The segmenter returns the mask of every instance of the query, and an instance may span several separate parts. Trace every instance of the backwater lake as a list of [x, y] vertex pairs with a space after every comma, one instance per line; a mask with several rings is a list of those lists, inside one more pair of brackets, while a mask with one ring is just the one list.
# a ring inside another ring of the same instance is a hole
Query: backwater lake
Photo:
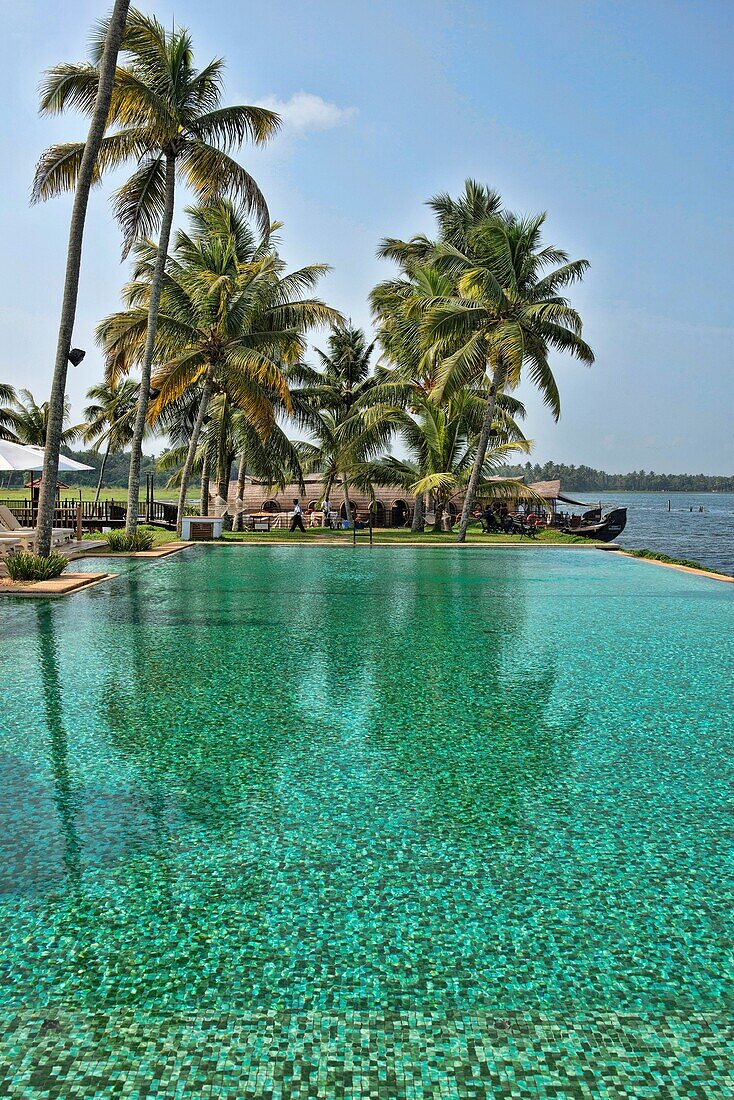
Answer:
[[625, 548], [634, 549], [645, 548], [674, 557], [695, 560], [706, 566], [734, 575], [734, 493], [626, 493], [604, 492], [599, 495], [580, 492], [569, 492], [573, 498], [595, 504], [601, 499], [606, 511], [611, 507], [627, 506], [627, 527], [617, 541]]

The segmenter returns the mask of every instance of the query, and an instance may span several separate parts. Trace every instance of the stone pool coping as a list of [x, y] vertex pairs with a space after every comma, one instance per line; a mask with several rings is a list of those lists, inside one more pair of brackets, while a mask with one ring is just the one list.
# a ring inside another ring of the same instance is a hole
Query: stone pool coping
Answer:
[[[0, 596], [28, 598], [54, 598], [74, 594], [116, 577], [116, 573], [111, 572], [97, 573], [86, 573], [79, 572], [62, 575], [49, 580], [26, 583], [21, 582], [13, 583], [6, 577], [0, 577]], [[193, 544], [188, 542], [176, 542], [146, 551], [101, 554], [92, 546], [87, 552], [83, 551], [73, 556], [77, 560], [87, 557], [136, 558], [165, 558], [181, 551]]]
[[169, 543], [144, 551], [110, 551], [106, 550], [101, 553], [97, 550], [82, 551], [77, 557], [86, 557], [135, 558], [145, 558], [156, 559], [170, 556], [183, 550], [196, 543], [181, 541]]
[[[386, 549], [406, 547], [418, 547], [422, 549], [458, 549], [462, 550], [525, 549], [532, 548], [537, 550], [566, 549], [572, 550], [607, 549], [618, 549], [607, 544], [594, 542], [584, 543], [550, 543], [529, 541], [516, 543], [492, 542], [442, 543], [413, 540], [396, 541], [392, 540], [382, 541], [375, 539], [371, 545], [375, 548]], [[325, 539], [297, 540], [260, 539], [244, 540], [201, 540], [186, 545], [249, 547], [253, 546], [290, 547], [347, 547], [352, 548], [355, 544], [351, 538]], [[368, 537], [362, 535], [357, 538], [357, 545], [363, 544], [370, 546]]]
[[[460, 543], [443, 544], [414, 540], [374, 542], [371, 547], [382, 549], [406, 547], [418, 547], [422, 549], [505, 550], [521, 549], [548, 550], [596, 550], [616, 553], [632, 559], [724, 582], [734, 583], [734, 577], [704, 569], [700, 569], [636, 556], [617, 544], [601, 542], [565, 543], [546, 543], [529, 540], [524, 542]], [[250, 540], [203, 540], [185, 544], [190, 545], [248, 547], [258, 546], [299, 547], [354, 547], [353, 539], [327, 539], [315, 541], [254, 539]], [[359, 536], [357, 542], [358, 546], [361, 538], [367, 546], [370, 541]]]
[[28, 598], [51, 598], [65, 596], [95, 586], [115, 577], [115, 573], [74, 573], [43, 581], [28, 583], [19, 582], [13, 583], [7, 583], [7, 578], [0, 578], [0, 596]]
[[650, 558], [643, 558], [631, 553], [620, 547], [607, 547], [607, 549], [613, 549], [625, 557], [652, 565], [658, 566], [712, 579], [729, 583], [734, 583], [734, 576], [724, 574], [715, 572], [701, 568], [701, 569], [670, 562], [665, 562]]

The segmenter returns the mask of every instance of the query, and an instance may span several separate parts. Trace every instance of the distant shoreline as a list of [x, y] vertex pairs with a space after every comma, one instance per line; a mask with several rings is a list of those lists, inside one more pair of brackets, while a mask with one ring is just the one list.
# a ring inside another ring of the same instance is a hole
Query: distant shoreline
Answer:
[[630, 495], [639, 494], [651, 494], [663, 496], [684, 495], [712, 495], [716, 496], [727, 495], [734, 495], [734, 489], [730, 490], [717, 490], [691, 489], [683, 490], [679, 489], [675, 490], [655, 489], [632, 489], [593, 488], [589, 489], [568, 489], [567, 492], [572, 492], [592, 494], [617, 493]]

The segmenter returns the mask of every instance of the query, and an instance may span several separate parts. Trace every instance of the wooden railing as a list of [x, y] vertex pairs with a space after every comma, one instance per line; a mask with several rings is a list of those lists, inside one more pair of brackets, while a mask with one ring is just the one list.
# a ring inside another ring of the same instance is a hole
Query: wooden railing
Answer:
[[[89, 501], [80, 501], [72, 498], [57, 501], [54, 513], [54, 527], [76, 527], [79, 507], [81, 507], [82, 528], [89, 530], [120, 527], [124, 525], [127, 511], [127, 502], [110, 499], [97, 502]], [[176, 504], [143, 498], [138, 501], [138, 521], [171, 528], [176, 526]], [[35, 527], [37, 522], [38, 503], [27, 498], [19, 498], [0, 501], [7, 505], [22, 525], [28, 527]]]

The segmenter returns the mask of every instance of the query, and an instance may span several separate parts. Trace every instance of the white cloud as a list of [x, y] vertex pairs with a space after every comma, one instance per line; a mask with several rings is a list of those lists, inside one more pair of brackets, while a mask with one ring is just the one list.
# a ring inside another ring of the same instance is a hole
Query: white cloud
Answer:
[[326, 101], [320, 96], [302, 91], [294, 93], [287, 102], [271, 96], [264, 100], [259, 104], [276, 112], [281, 116], [284, 129], [297, 134], [303, 134], [310, 131], [318, 131], [330, 129], [344, 124], [356, 114], [356, 108], [352, 107], [343, 108]]

